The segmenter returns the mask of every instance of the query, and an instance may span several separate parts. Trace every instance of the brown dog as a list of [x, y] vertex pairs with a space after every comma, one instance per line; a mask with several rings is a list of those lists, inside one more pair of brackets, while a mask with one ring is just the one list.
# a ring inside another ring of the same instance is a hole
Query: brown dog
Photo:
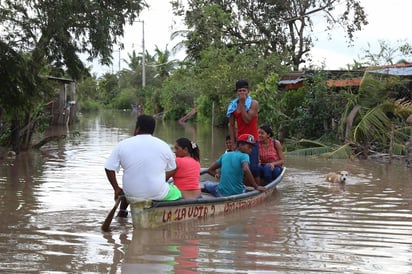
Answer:
[[345, 183], [347, 179], [348, 173], [347, 171], [340, 171], [339, 173], [333, 172], [328, 173], [326, 176], [326, 181], [328, 181], [334, 183]]

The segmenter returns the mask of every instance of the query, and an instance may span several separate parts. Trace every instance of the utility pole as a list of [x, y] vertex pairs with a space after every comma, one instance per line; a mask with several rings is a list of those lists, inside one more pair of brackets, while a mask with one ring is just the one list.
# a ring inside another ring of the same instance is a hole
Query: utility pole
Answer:
[[142, 23], [142, 88], [144, 89], [146, 85], [146, 81], [145, 64], [145, 42], [144, 25], [144, 20], [138, 20], [133, 22], [137, 22]]
[[143, 20], [141, 21], [142, 25], [142, 58], [142, 88], [144, 89], [146, 85], [145, 65], [145, 41], [144, 26], [144, 22]]
[[144, 25], [144, 20], [137, 20], [133, 22], [143, 23], [142, 24], [142, 88], [144, 89], [146, 85], [146, 81], [145, 64], [145, 42]]
[[[121, 49], [120, 46], [118, 50], [114, 50], [113, 53], [118, 52], [118, 72], [120, 72], [121, 64]], [[115, 70], [113, 63], [111, 66], [112, 70], [112, 74], [114, 74], [114, 70]]]

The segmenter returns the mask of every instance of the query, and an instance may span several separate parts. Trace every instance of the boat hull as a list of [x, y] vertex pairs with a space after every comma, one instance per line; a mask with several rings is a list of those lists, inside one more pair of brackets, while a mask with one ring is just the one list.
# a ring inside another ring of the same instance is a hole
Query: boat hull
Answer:
[[133, 201], [129, 199], [131, 211], [133, 228], [151, 228], [173, 223], [182, 222], [201, 219], [224, 214], [229, 214], [243, 209], [252, 208], [261, 203], [271, 196], [276, 188], [276, 185], [280, 183], [287, 168], [283, 168], [281, 175], [265, 187], [269, 189], [265, 192], [254, 190], [241, 194], [224, 197], [195, 199], [182, 199], [174, 201], [153, 201], [149, 200], [141, 201]]

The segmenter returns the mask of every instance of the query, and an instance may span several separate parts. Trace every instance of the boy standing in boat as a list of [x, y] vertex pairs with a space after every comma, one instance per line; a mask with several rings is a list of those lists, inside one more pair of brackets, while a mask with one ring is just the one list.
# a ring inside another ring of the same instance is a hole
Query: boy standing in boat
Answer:
[[[249, 83], [245, 80], [238, 80], [236, 83], [236, 90], [237, 98], [231, 101], [228, 107], [227, 114], [226, 114], [229, 119], [229, 132], [233, 148], [231, 150], [236, 150], [236, 137], [245, 134], [249, 134], [253, 136], [254, 140], [258, 140], [258, 101], [254, 99], [253, 100], [249, 94]], [[260, 184], [259, 163], [259, 146], [255, 145], [249, 153], [250, 161], [250, 169], [256, 182]], [[249, 186], [250, 182], [246, 181], [246, 182]]]
[[[212, 182], [206, 182], [204, 186], [206, 191], [217, 197], [234, 195], [243, 193], [247, 190], [243, 182], [245, 176], [248, 182], [251, 182], [251, 186], [260, 191], [266, 191], [266, 188], [258, 185], [253, 176], [249, 168], [249, 157], [248, 155], [256, 144], [253, 135], [247, 134], [241, 134], [237, 140], [237, 150], [222, 154], [219, 159], [209, 167], [207, 172], [219, 180], [219, 185]], [[217, 169], [221, 169], [221, 173], [217, 174]]]
[[[108, 179], [114, 190], [115, 200], [121, 195], [138, 200], [176, 200], [182, 197], [180, 190], [173, 184], [166, 183], [166, 172], [176, 169], [175, 156], [167, 143], [160, 139], [152, 135], [155, 128], [155, 121], [153, 117], [148, 115], [140, 115], [137, 119], [135, 131], [135, 136], [128, 138], [118, 143], [107, 160], [104, 167]], [[119, 217], [127, 217], [126, 209], [128, 205], [127, 199], [123, 199], [120, 208]], [[115, 172], [119, 172], [121, 166], [123, 169], [123, 189], [118, 185]]]

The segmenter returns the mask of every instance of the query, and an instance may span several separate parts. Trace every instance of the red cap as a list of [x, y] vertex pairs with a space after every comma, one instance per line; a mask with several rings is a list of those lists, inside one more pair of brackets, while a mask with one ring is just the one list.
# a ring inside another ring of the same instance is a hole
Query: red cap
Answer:
[[239, 136], [237, 140], [239, 142], [244, 142], [250, 144], [255, 145], [256, 142], [255, 141], [253, 135], [247, 134], [243, 134]]

